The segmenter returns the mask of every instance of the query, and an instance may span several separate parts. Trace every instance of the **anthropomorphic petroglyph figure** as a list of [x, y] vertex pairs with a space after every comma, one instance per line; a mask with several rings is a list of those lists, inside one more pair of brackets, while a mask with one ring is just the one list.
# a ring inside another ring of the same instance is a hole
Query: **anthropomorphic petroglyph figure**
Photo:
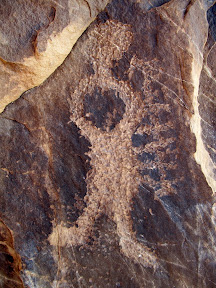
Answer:
[[[122, 251], [127, 256], [145, 266], [157, 266], [155, 255], [146, 247], [138, 242], [133, 231], [131, 212], [132, 199], [137, 194], [139, 186], [145, 181], [156, 188], [158, 197], [164, 192], [173, 194], [173, 189], [165, 178], [159, 186], [162, 170], [174, 165], [171, 160], [167, 163], [161, 159], [175, 149], [174, 140], [172, 133], [173, 123], [168, 119], [171, 112], [170, 101], [177, 102], [177, 106], [183, 105], [168, 88], [157, 80], [161, 72], [155, 70], [153, 66], [157, 58], [145, 63], [134, 54], [129, 60], [125, 54], [133, 40], [133, 35], [130, 29], [130, 25], [125, 25], [109, 20], [90, 33], [102, 39], [94, 47], [90, 46], [86, 53], [90, 53], [94, 71], [87, 79], [82, 79], [69, 100], [71, 108], [71, 119], [79, 128], [81, 132], [91, 143], [91, 150], [88, 154], [91, 160], [91, 169], [87, 176], [87, 194], [84, 199], [87, 205], [82, 215], [78, 219], [75, 226], [66, 229], [63, 223], [55, 227], [50, 238], [51, 243], [55, 244], [59, 235], [61, 235], [58, 241], [59, 246], [72, 245], [86, 245], [94, 224], [101, 215], [106, 214], [116, 223]], [[120, 81], [114, 77], [114, 64], [122, 61], [128, 62], [126, 81]], [[150, 160], [144, 163], [137, 156], [143, 157], [143, 150]], [[150, 159], [154, 151], [158, 151], [157, 159]], [[160, 138], [162, 133], [166, 134], [161, 142]], [[140, 173], [148, 169], [149, 173]], [[165, 152], [164, 147], [169, 147]]]

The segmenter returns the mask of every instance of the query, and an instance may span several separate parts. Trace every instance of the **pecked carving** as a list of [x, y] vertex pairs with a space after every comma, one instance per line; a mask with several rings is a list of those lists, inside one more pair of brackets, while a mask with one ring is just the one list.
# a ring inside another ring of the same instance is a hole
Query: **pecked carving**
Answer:
[[[194, 155], [196, 148], [196, 138], [191, 129], [191, 120], [197, 108], [194, 104], [197, 96], [203, 49], [207, 35], [207, 25], [204, 7], [199, 0], [188, 6], [189, 1], [172, 1], [155, 9], [148, 10], [151, 6], [149, 1], [134, 2], [114, 0], [82, 36], [62, 66], [42, 85], [24, 94], [14, 105], [10, 105], [0, 117], [1, 142], [0, 157], [0, 180], [2, 193], [0, 198], [1, 216], [14, 233], [16, 249], [22, 257], [22, 279], [26, 286], [33, 287], [136, 287], [213, 287], [216, 282], [215, 273], [215, 199], [203, 173], [203, 167], [197, 164]], [[213, 79], [202, 82], [202, 91], [207, 88], [209, 97], [213, 99]], [[150, 1], [159, 4], [165, 1]], [[203, 70], [202, 76], [209, 77]], [[201, 107], [203, 115], [206, 107]], [[85, 3], [86, 11], [91, 12]]]

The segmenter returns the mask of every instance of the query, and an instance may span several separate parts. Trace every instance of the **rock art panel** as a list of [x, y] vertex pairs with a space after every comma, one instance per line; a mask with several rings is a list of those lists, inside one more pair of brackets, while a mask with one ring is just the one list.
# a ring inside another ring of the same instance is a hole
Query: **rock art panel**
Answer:
[[21, 255], [22, 265], [21, 275], [24, 287], [212, 287], [216, 286], [215, 267], [215, 227], [216, 219], [215, 198], [209, 176], [209, 166], [205, 169], [197, 163], [195, 156], [198, 140], [205, 144], [205, 151], [213, 161], [211, 152], [213, 140], [210, 136], [208, 142], [203, 140], [210, 131], [199, 122], [199, 134], [194, 133], [193, 119], [197, 115], [209, 123], [214, 122], [212, 101], [202, 101], [202, 94], [207, 93], [207, 99], [214, 99], [214, 79], [209, 80], [206, 65], [212, 65], [210, 69], [214, 72], [214, 66], [207, 56], [214, 44], [211, 24], [208, 32], [208, 22], [213, 16], [206, 17], [208, 1], [142, 1], [138, 3], [131, 1], [113, 0], [81, 37], [63, 64], [42, 85], [25, 93], [14, 104], [10, 104], [0, 116], [1, 146], [0, 154], [1, 208], [1, 218], [13, 234], [15, 250]]

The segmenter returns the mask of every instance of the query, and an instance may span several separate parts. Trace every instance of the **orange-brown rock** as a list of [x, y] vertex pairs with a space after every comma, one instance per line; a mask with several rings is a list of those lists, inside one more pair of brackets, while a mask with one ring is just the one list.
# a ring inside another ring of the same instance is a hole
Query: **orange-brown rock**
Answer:
[[11, 233], [11, 232], [1, 220], [0, 222], [0, 286], [5, 288], [7, 287], [20, 288], [24, 287], [21, 279], [19, 274], [21, 269], [21, 260], [19, 255], [15, 252], [14, 248], [14, 244], [13, 237]]
[[0, 93], [0, 113], [4, 110], [5, 106], [18, 98], [25, 91], [40, 84], [55, 71], [58, 66], [60, 66], [69, 53], [79, 37], [94, 19], [100, 11], [104, 9], [108, 1], [104, 0], [99, 1], [95, 0], [85, 1], [87, 0], [66, 0], [56, 1], [52, 0], [44, 1], [43, 0], [35, 1], [15, 0], [17, 1], [1, 1], [0, 6], [0, 21], [1, 25], [0, 32], [0, 84], [1, 88]]

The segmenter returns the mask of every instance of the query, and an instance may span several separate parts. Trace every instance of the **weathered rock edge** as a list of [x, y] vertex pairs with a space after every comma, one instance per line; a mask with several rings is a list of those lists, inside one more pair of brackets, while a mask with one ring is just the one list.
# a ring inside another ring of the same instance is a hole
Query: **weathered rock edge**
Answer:
[[[29, 57], [23, 57], [21, 60], [9, 61], [0, 55], [0, 72], [1, 76], [0, 83], [1, 87], [0, 96], [0, 114], [8, 104], [19, 98], [22, 93], [34, 87], [39, 85], [49, 77], [63, 62], [80, 36], [94, 19], [95, 19], [99, 12], [103, 10], [108, 2], [108, 0], [92, 0], [88, 1], [82, 0], [77, 1], [73, 0], [68, 0], [64, 7], [54, 1], [50, 1], [50, 12], [47, 16], [48, 22], [44, 24], [40, 18], [36, 20], [40, 23], [31, 31], [32, 37], [29, 37], [28, 41], [30, 45], [33, 51], [28, 52], [27, 54], [33, 54]], [[0, 30], [0, 38], [1, 44], [9, 43], [11, 39], [6, 39], [14, 36], [11, 31], [7, 31], [9, 35], [4, 35]], [[59, 33], [55, 21], [58, 25], [62, 25], [60, 20], [67, 11], [69, 13], [66, 26], [61, 28]], [[29, 25], [28, 21], [31, 21], [31, 17], [34, 18], [34, 4], [31, 8], [31, 2], [28, 8], [32, 13], [29, 20], [23, 19], [23, 25]], [[23, 9], [28, 5], [21, 0], [19, 5], [23, 5]], [[5, 54], [10, 48], [5, 44]], [[8, 9], [7, 4], [2, 9]], [[8, 16], [13, 18], [15, 13]], [[39, 3], [42, 7], [42, 9], [46, 9]], [[25, 47], [28, 44], [24, 43]], [[11, 9], [14, 7], [8, 7]], [[16, 4], [11, 4], [15, 6]]]

